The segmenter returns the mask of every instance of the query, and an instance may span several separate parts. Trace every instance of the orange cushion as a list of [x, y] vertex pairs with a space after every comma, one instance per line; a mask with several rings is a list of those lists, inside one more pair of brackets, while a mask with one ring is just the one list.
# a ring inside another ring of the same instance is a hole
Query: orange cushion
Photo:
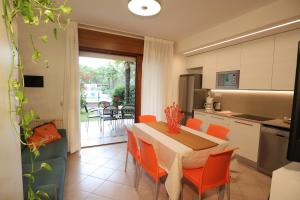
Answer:
[[58, 140], [61, 139], [61, 136], [53, 123], [47, 123], [45, 124], [44, 124], [35, 128], [34, 129], [34, 134], [29, 138], [29, 142], [31, 142], [34, 147], [38, 148], [43, 144], [48, 144], [50, 143]]

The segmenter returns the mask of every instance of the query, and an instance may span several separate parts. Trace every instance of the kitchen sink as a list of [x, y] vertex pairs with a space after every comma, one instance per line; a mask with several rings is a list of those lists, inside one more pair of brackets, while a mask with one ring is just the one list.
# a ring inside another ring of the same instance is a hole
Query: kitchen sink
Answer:
[[273, 120], [273, 118], [271, 118], [259, 116], [247, 114], [238, 114], [236, 115], [232, 115], [232, 116], [241, 118], [253, 120], [258, 121], [264, 121]]

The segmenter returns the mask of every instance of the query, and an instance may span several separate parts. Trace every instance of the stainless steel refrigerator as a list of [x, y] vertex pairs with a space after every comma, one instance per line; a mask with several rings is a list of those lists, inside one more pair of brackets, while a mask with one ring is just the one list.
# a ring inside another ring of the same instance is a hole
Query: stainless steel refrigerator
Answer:
[[203, 109], [204, 107], [205, 101], [208, 94], [209, 89], [202, 89], [202, 74], [182, 74], [184, 75], [180, 75], [179, 82], [179, 105], [181, 109], [184, 113], [185, 115], [185, 119], [181, 123], [185, 123], [187, 119], [193, 117], [193, 110], [196, 109]]

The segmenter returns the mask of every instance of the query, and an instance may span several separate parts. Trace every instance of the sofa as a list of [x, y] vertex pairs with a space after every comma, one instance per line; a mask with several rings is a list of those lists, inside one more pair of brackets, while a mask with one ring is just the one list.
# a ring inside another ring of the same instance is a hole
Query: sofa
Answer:
[[[40, 190], [47, 193], [51, 200], [63, 200], [64, 195], [64, 184], [66, 171], [67, 157], [67, 146], [66, 129], [58, 129], [58, 131], [62, 137], [60, 140], [51, 143], [46, 145], [39, 148], [40, 152], [40, 156], [35, 159], [34, 162], [35, 170], [41, 167], [41, 163], [45, 162], [52, 166], [52, 171], [43, 170], [39, 171], [35, 174], [35, 180], [33, 186], [34, 191]], [[23, 174], [31, 172], [31, 164], [30, 151], [28, 147], [23, 147], [21, 155], [22, 155], [22, 168]], [[23, 185], [24, 199], [27, 199], [27, 195], [28, 189], [29, 179], [23, 176]]]

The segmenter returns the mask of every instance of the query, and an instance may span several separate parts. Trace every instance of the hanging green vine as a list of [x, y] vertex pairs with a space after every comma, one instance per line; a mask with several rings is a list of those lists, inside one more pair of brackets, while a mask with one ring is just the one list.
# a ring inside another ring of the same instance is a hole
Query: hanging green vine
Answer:
[[[3, 7], [2, 14], [6, 28], [7, 35], [11, 46], [12, 54], [12, 63], [8, 79], [9, 81], [9, 103], [11, 115], [11, 121], [15, 129], [17, 134], [19, 134], [19, 127], [21, 127], [21, 133], [20, 140], [22, 144], [30, 146], [31, 158], [31, 172], [23, 175], [23, 176], [29, 179], [27, 198], [31, 200], [45, 198], [43, 197], [49, 198], [48, 194], [39, 190], [35, 191], [33, 185], [35, 180], [34, 175], [37, 172], [41, 170], [46, 170], [51, 171], [51, 166], [44, 162], [36, 170], [34, 163], [34, 159], [38, 157], [40, 153], [38, 149], [31, 145], [28, 139], [32, 136], [33, 132], [30, 126], [33, 120], [39, 116], [32, 110], [26, 110], [25, 105], [29, 102], [24, 93], [24, 82], [23, 78], [24, 66], [22, 62], [22, 56], [19, 50], [17, 41], [16, 24], [16, 19], [19, 18], [29, 27], [38, 26], [43, 23], [46, 24], [51, 23], [55, 25], [53, 29], [53, 37], [57, 38], [58, 29], [63, 28], [60, 19], [63, 15], [67, 16], [71, 13], [72, 9], [66, 5], [66, 1], [60, 2], [53, 0], [2, 0]], [[36, 39], [30, 33], [29, 36], [33, 47], [32, 56], [32, 61], [35, 63], [39, 62], [43, 60], [45, 65], [48, 66], [48, 60], [42, 58], [41, 53], [35, 45], [35, 40], [40, 40], [44, 43], [48, 43], [48, 35], [42, 35]]]

